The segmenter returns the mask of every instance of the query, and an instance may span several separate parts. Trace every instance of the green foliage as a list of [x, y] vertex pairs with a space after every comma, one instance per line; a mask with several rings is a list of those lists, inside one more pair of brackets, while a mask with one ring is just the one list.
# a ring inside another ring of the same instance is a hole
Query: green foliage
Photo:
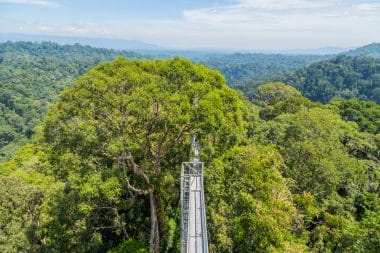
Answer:
[[283, 83], [278, 82], [276, 83], [269, 83], [259, 86], [257, 90], [257, 94], [256, 96], [259, 101], [263, 101], [266, 105], [274, 105], [278, 103], [287, 99], [294, 98], [299, 98], [302, 96], [300, 92], [294, 88]]
[[368, 57], [354, 57], [356, 58], [340, 55], [332, 59], [311, 64], [310, 66], [298, 70], [291, 74], [286, 75], [277, 79], [298, 89], [304, 96], [309, 98], [314, 101], [319, 101], [323, 103], [328, 103], [331, 99], [338, 98], [366, 100], [370, 100], [377, 101], [377, 94], [376, 90], [380, 87], [380, 81], [379, 77], [380, 69], [380, 59]]
[[344, 55], [339, 55], [333, 58], [313, 63], [309, 66], [303, 67], [292, 72], [280, 73], [274, 73], [258, 80], [250, 82], [246, 81], [242, 84], [238, 84], [237, 88], [243, 91], [248, 97], [252, 101], [256, 102], [257, 96], [257, 89], [260, 84], [271, 82], [282, 82], [295, 88], [301, 92], [303, 96], [317, 102], [327, 103], [334, 99], [338, 98], [362, 100], [371, 100], [379, 103], [380, 99], [380, 58], [374, 58], [366, 56], [351, 57]]
[[0, 197], [0, 247], [1, 252], [33, 252], [36, 247], [29, 242], [34, 240], [33, 235], [34, 230], [36, 229], [38, 216], [38, 208], [37, 208], [41, 201], [42, 195], [41, 189], [37, 186], [31, 185], [25, 182], [18, 177], [12, 176], [0, 177], [0, 190], [2, 193]]
[[[346, 120], [353, 120], [364, 126], [372, 126], [371, 122], [376, 122], [376, 104], [369, 102], [361, 102], [350, 100], [337, 100], [325, 106], [318, 105], [306, 99], [299, 98], [286, 100], [272, 106], [267, 106], [260, 111], [260, 117], [266, 121], [256, 124], [253, 131], [257, 134], [253, 137], [262, 143], [275, 143], [278, 147], [286, 165], [281, 174], [296, 181], [291, 188], [297, 210], [296, 225], [294, 231], [297, 236], [304, 239], [311, 250], [318, 252], [378, 252], [378, 234], [372, 228], [377, 228], [378, 218], [378, 211], [375, 207], [379, 197], [379, 158], [378, 153], [379, 147], [378, 136], [373, 134], [373, 127], [365, 127], [360, 130], [368, 132], [360, 132], [357, 124]], [[361, 218], [366, 212], [370, 217], [370, 221], [366, 222]], [[342, 115], [356, 115], [358, 118], [349, 118]]]
[[[0, 130], [0, 160], [4, 161], [9, 160], [16, 151], [27, 142], [31, 135], [35, 132], [34, 127], [40, 123], [50, 104], [58, 99], [58, 95], [64, 88], [72, 85], [76, 77], [82, 74], [91, 67], [103, 61], [111, 60], [119, 56], [125, 56], [131, 58], [147, 58], [137, 53], [94, 48], [77, 44], [63, 46], [53, 43], [8, 42], [0, 44], [0, 52], [2, 56], [0, 64]], [[349, 61], [330, 60], [326, 67], [325, 61], [298, 71], [294, 74], [285, 74], [326, 58], [326, 56], [306, 55], [277, 55], [255, 54], [220, 54], [185, 52], [178, 52], [178, 54], [186, 56], [195, 61], [219, 70], [225, 75], [228, 84], [243, 90], [252, 101], [256, 99], [254, 94], [258, 85], [274, 80], [281, 80], [297, 88], [306, 96], [314, 100], [325, 102], [335, 97], [370, 99], [379, 103], [380, 99], [380, 76], [377, 72], [378, 66], [377, 60], [353, 60], [352, 65]], [[177, 53], [152, 53], [152, 57], [161, 58], [171, 57]], [[369, 72], [373, 73], [370, 77], [366, 76]], [[336, 59], [343, 59], [346, 57], [340, 56]], [[320, 73], [322, 68], [322, 75], [314, 73]]]
[[[41, 142], [46, 146], [52, 171], [47, 171], [66, 184], [64, 191], [57, 194], [57, 202], [51, 210], [54, 218], [49, 226], [47, 237], [50, 241], [46, 247], [53, 251], [63, 250], [72, 252], [97, 251], [108, 247], [131, 236], [135, 239], [147, 243], [149, 238], [149, 223], [151, 215], [157, 215], [160, 226], [161, 249], [172, 253], [177, 250], [179, 236], [174, 236], [173, 220], [178, 220], [178, 194], [172, 194], [178, 191], [178, 169], [182, 161], [189, 159], [189, 135], [196, 132], [202, 141], [204, 161], [208, 161], [221, 154], [230, 147], [244, 141], [247, 124], [245, 120], [248, 116], [244, 101], [237, 92], [227, 87], [222, 76], [217, 72], [181, 59], [175, 59], [163, 61], [129, 61], [123, 58], [118, 58], [112, 62], [100, 64], [78, 79], [73, 87], [64, 91], [59, 101], [52, 106], [44, 122]], [[157, 214], [148, 211], [157, 210]]]
[[91, 67], [97, 64], [101, 61], [110, 60], [120, 55], [131, 57], [142, 57], [136, 53], [92, 48], [88, 46], [74, 45], [59, 46], [58, 44], [46, 42], [41, 43], [21, 42], [7, 42], [0, 44], [0, 53], [1, 57], [0, 70], [0, 160], [6, 160], [10, 159], [16, 150], [25, 144], [26, 140], [34, 133], [34, 127], [41, 121], [45, 114], [50, 103], [56, 101], [60, 92], [66, 87], [72, 85], [74, 78], [83, 73]]
[[334, 100], [327, 106], [332, 109], [341, 115], [344, 120], [348, 121], [352, 121], [356, 122], [359, 126], [361, 131], [363, 131], [376, 134], [380, 133], [380, 105], [373, 102], [362, 101], [352, 100], [344, 100], [340, 99], [338, 100]]
[[226, 78], [228, 84], [233, 87], [239, 87], [243, 89], [246, 87], [252, 87], [270, 81], [270, 76], [283, 74], [287, 72], [296, 70], [303, 67], [326, 58], [326, 56], [312, 55], [292, 55], [249, 53], [235, 53], [233, 54], [209, 54], [198, 56], [189, 56], [189, 58], [197, 62], [200, 62], [212, 68], [219, 70]]
[[61, 184], [55, 182], [53, 178], [40, 172], [42, 169], [47, 167], [44, 156], [39, 147], [31, 145], [26, 145], [17, 153], [12, 161], [6, 163], [0, 164], [0, 190], [2, 193], [0, 196], [0, 248], [2, 252], [37, 252], [42, 249], [46, 242], [46, 238], [43, 232], [43, 226], [46, 220], [46, 215], [51, 199], [52, 194], [61, 188]]
[[208, 167], [206, 176], [207, 190], [206, 195], [208, 206], [210, 241], [210, 252], [272, 252], [276, 250], [280, 252], [297, 247], [296, 239], [292, 236], [291, 231], [296, 214], [296, 210], [292, 203], [291, 194], [289, 188], [291, 181], [282, 177], [281, 172], [285, 166], [280, 155], [273, 146], [254, 145], [233, 149], [222, 157], [216, 160]]
[[371, 96], [373, 101], [374, 101], [379, 104], [380, 104], [380, 88], [376, 88], [372, 90], [372, 96]]
[[[0, 163], [0, 245], [0, 251], [5, 252], [159, 252], [175, 253], [179, 251], [179, 170], [181, 162], [189, 159], [189, 136], [195, 133], [201, 138], [202, 158], [206, 165], [205, 179], [210, 252], [379, 252], [380, 243], [380, 190], [378, 115], [378, 105], [371, 102], [348, 100], [336, 100], [324, 106], [301, 96], [297, 90], [278, 83], [263, 85], [253, 97], [264, 107], [259, 108], [247, 101], [242, 94], [227, 87], [222, 75], [218, 72], [182, 59], [155, 61], [128, 60], [119, 58], [111, 62], [100, 64], [79, 78], [72, 87], [64, 90], [58, 101], [52, 105], [42, 125], [38, 127], [32, 141], [17, 152], [9, 162]], [[0, 121], [1, 144], [9, 147], [26, 139], [23, 116], [17, 113], [5, 118], [13, 121]], [[45, 47], [58, 53], [65, 59], [65, 50], [54, 44], [26, 44], [19, 52], [27, 52], [29, 47], [37, 47], [27, 54], [34, 55], [36, 48]], [[4, 99], [5, 109], [11, 100]], [[90, 54], [92, 49], [87, 47], [84, 51]], [[148, 243], [160, 239], [160, 244]]]
[[[91, 67], [103, 61], [111, 60], [119, 56], [123, 56], [131, 58], [147, 58], [137, 53], [94, 48], [77, 44], [63, 46], [48, 42], [37, 43], [25, 42], [8, 42], [0, 44], [0, 52], [1, 56], [0, 69], [0, 130], [0, 161], [9, 160], [16, 151], [27, 142], [30, 136], [35, 132], [34, 127], [40, 123], [50, 104], [58, 99], [58, 95], [64, 88], [72, 85], [75, 78], [82, 74]], [[289, 70], [294, 70], [321, 59], [321, 56], [296, 56], [253, 54], [229, 54], [191, 53], [181, 52], [180, 54], [190, 58], [194, 61], [203, 63], [222, 72], [230, 85], [236, 85], [244, 80], [261, 80], [269, 74], [277, 74]], [[152, 57], [163, 58], [171, 57], [175, 54], [161, 53], [156, 54], [152, 53]]]
[[297, 96], [293, 98], [289, 98], [283, 101], [281, 101], [272, 106], [267, 106], [260, 110], [259, 114], [261, 118], [267, 120], [271, 120], [282, 114], [294, 114], [303, 109], [306, 109], [321, 106], [317, 103], [313, 102], [308, 99], [304, 97], [297, 97]]
[[125, 241], [117, 247], [106, 252], [111, 253], [123, 253], [127, 252], [142, 253], [148, 253], [147, 247], [146, 249], [144, 245], [144, 244], [141, 243], [133, 240], [129, 240]]

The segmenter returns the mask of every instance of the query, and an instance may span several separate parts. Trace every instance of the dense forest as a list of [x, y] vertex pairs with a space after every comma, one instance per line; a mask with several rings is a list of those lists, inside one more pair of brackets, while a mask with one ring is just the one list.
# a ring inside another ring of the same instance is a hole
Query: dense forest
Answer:
[[[189, 136], [195, 133], [201, 138], [202, 160], [206, 165], [205, 179], [210, 252], [380, 252], [380, 219], [379, 124], [380, 106], [374, 102], [338, 99], [326, 104], [311, 101], [294, 88], [281, 83], [269, 83], [258, 87], [255, 96], [258, 106], [251, 103], [239, 92], [228, 87], [223, 76], [217, 71], [181, 59], [159, 60], [130, 60], [119, 58], [111, 62], [102, 63], [91, 69], [75, 81], [73, 86], [64, 90], [57, 101], [52, 105], [30, 142], [17, 152], [11, 161], [0, 164], [0, 228], [0, 252], [179, 252], [179, 168], [182, 161], [189, 159]], [[199, 101], [193, 105], [194, 97]]]
[[241, 90], [254, 102], [258, 85], [269, 81], [276, 81], [283, 82], [296, 88], [305, 96], [314, 101], [318, 101], [323, 103], [327, 103], [334, 99], [339, 98], [363, 100], [371, 100], [380, 103], [380, 58], [369, 57], [365, 56], [352, 57], [344, 55], [340, 55], [331, 59], [317, 62], [295, 71], [277, 75], [268, 76], [267, 78], [260, 81], [253, 80], [237, 87]]
[[320, 101], [324, 103], [328, 102], [333, 98], [350, 98], [362, 100], [373, 100], [380, 104], [380, 58], [364, 57], [356, 57], [354, 58], [341, 55], [330, 60], [318, 62], [313, 64], [308, 67], [298, 70], [294, 73], [284, 77], [282, 81], [300, 90], [302, 94], [314, 101]]
[[[52, 43], [0, 43], [0, 154], [3, 161], [0, 166], [0, 252], [155, 252], [179, 252], [179, 176], [181, 162], [190, 159], [190, 135], [197, 134], [201, 141], [201, 158], [205, 163], [205, 181], [210, 252], [380, 252], [380, 107], [378, 98], [380, 65], [379, 59], [365, 56], [339, 56], [313, 63], [319, 57], [243, 54], [194, 56], [193, 61], [206, 63], [214, 69], [179, 58], [152, 60], [155, 56], [147, 56], [132, 52], [98, 49], [79, 45], [62, 46]], [[238, 83], [243, 92], [230, 87]]]
[[34, 128], [42, 119], [50, 103], [56, 101], [58, 95], [64, 88], [72, 85], [76, 77], [82, 74], [91, 67], [103, 61], [111, 60], [119, 56], [131, 58], [165, 58], [177, 55], [185, 56], [197, 62], [201, 62], [221, 71], [232, 86], [236, 83], [252, 78], [252, 80], [262, 80], [266, 75], [275, 74], [305, 66], [310, 63], [318, 60], [321, 56], [292, 56], [249, 54], [227, 54], [217, 55], [204, 52], [181, 52], [144, 55], [138, 53], [95, 48], [78, 44], [61, 46], [55, 43], [45, 42], [40, 43], [22, 42], [9, 42], [0, 44], [0, 161], [4, 161], [10, 158], [16, 150], [26, 143], [28, 138], [34, 133]]
[[167, 59], [175, 57], [179, 57], [189, 59], [193, 62], [203, 64], [211, 68], [219, 70], [224, 76], [229, 86], [234, 87], [248, 83], [261, 84], [266, 81], [270, 81], [271, 76], [274, 75], [284, 74], [309, 65], [312, 63], [331, 58], [333, 55], [325, 55], [291, 54], [275, 54], [253, 53], [237, 53], [215, 52], [203, 50], [197, 51], [155, 51], [157, 52], [148, 51], [145, 53], [154, 59]]
[[236, 53], [234, 54], [209, 54], [198, 57], [191, 57], [189, 58], [195, 61], [204, 64], [209, 67], [219, 70], [225, 77], [228, 84], [233, 87], [244, 84], [248, 82], [259, 84], [269, 80], [267, 78], [273, 75], [277, 75], [282, 74], [299, 69], [312, 63], [328, 58], [328, 56], [314, 55], [294, 55], [245, 53]]
[[40, 122], [46, 111], [49, 104], [57, 99], [59, 93], [66, 87], [71, 85], [76, 77], [83, 73], [91, 67], [103, 61], [110, 60], [118, 56], [123, 56], [131, 58], [143, 57], [133, 52], [117, 51], [105, 49], [99, 49], [81, 45], [63, 46], [53, 43], [46, 42], [42, 43], [20, 42], [14, 43], [8, 42], [0, 44], [0, 161], [8, 158], [21, 146], [26, 143], [26, 139], [34, 133], [33, 128]]
[[[219, 70], [225, 77], [228, 85], [244, 90], [250, 90], [251, 88], [267, 82], [279, 80], [284, 81], [288, 80], [282, 77], [293, 74], [295, 70], [306, 68], [313, 63], [326, 61], [335, 57], [334, 55], [306, 55], [277, 54], [242, 53], [226, 54], [200, 54], [190, 53], [179, 53], [178, 55], [191, 59], [193, 61], [204, 64], [209, 67]], [[361, 57], [371, 57], [380, 58], [380, 43], [374, 43], [369, 45], [365, 46], [342, 53], [340, 56]], [[359, 79], [362, 70], [366, 67], [362, 65], [359, 70], [354, 66], [346, 66], [348, 62], [341, 62], [341, 68], [350, 68], [346, 73], [341, 73], [342, 78], [354, 71], [359, 72]], [[174, 56], [177, 54], [157, 54], [162, 57]], [[364, 64], [372, 65], [371, 61]], [[324, 73], [326, 76], [330, 73]], [[341, 89], [340, 86], [335, 89]], [[367, 66], [371, 68], [372, 66]]]

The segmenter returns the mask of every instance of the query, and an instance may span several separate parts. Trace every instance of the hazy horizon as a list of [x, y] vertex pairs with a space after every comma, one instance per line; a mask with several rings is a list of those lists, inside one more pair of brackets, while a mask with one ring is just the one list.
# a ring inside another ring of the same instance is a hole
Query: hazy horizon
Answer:
[[[72, 45], [76, 43], [83, 45], [88, 45], [94, 47], [101, 47], [110, 49], [125, 50], [130, 49], [134, 50], [155, 51], [192, 51], [196, 52], [199, 51], [223, 53], [262, 53], [266, 54], [275, 53], [287, 53], [291, 54], [299, 52], [301, 54], [306, 54], [310, 52], [312, 54], [333, 54], [367, 46], [368, 44], [349, 47], [329, 46], [318, 48], [283, 48], [273, 49], [251, 48], [247, 49], [233, 48], [199, 48], [189, 47], [185, 48], [167, 47], [155, 44], [148, 43], [140, 40], [133, 40], [108, 37], [91, 37], [67, 35], [43, 34], [12, 33], [11, 33], [0, 33], [0, 42], [13, 41], [13, 42], [22, 41], [37, 42], [48, 41], [62, 45]], [[113, 42], [118, 42], [118, 46], [112, 46], [98, 45], [97, 40]], [[120, 46], [122, 42], [129, 43], [126, 47]], [[133, 45], [140, 45], [144, 47], [133, 47]], [[85, 43], [90, 42], [92, 43]]]
[[158, 1], [150, 0], [142, 1], [130, 0], [124, 1], [110, 0], [105, 3], [98, 0], [91, 1], [53, 0], [0, 0], [0, 7], [2, 14], [0, 18], [0, 33], [15, 33], [54, 36], [65, 36], [89, 38], [100, 38], [136, 40], [166, 48], [179, 49], [251, 50], [261, 50], [265, 51], [278, 50], [315, 49], [334, 47], [345, 49], [353, 48], [380, 41], [380, 2], [371, 0], [349, 1], [337, 0], [224, 0], [220, 1], [206, 0]]

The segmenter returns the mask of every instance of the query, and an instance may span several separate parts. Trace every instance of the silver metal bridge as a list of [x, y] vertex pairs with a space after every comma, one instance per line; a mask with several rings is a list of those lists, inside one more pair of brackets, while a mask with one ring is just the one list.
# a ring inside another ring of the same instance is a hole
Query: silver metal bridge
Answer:
[[196, 136], [193, 136], [191, 142], [193, 154], [192, 161], [182, 163], [181, 174], [181, 253], [208, 253], [208, 245], [207, 234], [206, 217], [203, 181], [203, 172], [204, 166], [203, 162], [200, 162], [199, 155], [200, 147]]

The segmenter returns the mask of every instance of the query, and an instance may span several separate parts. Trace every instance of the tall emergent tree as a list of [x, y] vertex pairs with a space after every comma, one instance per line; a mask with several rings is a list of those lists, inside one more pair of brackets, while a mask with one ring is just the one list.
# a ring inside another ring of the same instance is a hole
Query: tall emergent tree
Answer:
[[[100, 64], [77, 80], [74, 86], [63, 93], [59, 102], [52, 106], [44, 122], [42, 142], [46, 144], [53, 169], [58, 180], [66, 182], [65, 195], [75, 199], [73, 206], [79, 206], [80, 211], [74, 215], [68, 215], [60, 220], [59, 227], [64, 228], [67, 239], [72, 242], [72, 235], [87, 237], [92, 234], [87, 241], [97, 241], [104, 246], [109, 235], [105, 230], [110, 229], [120, 230], [114, 236], [121, 235], [125, 239], [130, 237], [131, 232], [136, 230], [125, 223], [132, 219], [135, 225], [141, 225], [140, 236], [144, 238], [144, 205], [150, 212], [150, 229], [149, 238], [150, 252], [161, 252], [170, 249], [175, 228], [172, 221], [179, 218], [176, 208], [178, 201], [178, 186], [179, 168], [182, 161], [188, 159], [189, 151], [189, 137], [191, 133], [197, 133], [202, 141], [204, 160], [220, 155], [223, 150], [237, 143], [244, 137], [246, 128], [244, 119], [245, 105], [239, 94], [226, 86], [223, 77], [217, 72], [181, 59], [175, 59], [164, 61], [130, 61], [120, 58], [112, 62]], [[77, 244], [84, 252], [89, 250], [94, 246], [84, 244], [80, 239]], [[60, 238], [61, 248], [64, 240]]]

